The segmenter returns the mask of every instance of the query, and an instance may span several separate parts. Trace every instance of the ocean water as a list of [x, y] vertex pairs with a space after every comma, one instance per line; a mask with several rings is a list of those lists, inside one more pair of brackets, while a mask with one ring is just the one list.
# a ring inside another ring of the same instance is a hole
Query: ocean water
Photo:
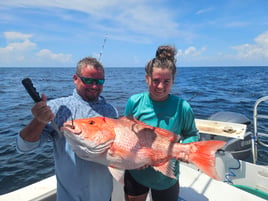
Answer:
[[[0, 68], [0, 74], [2, 78], [0, 81], [0, 187], [0, 195], [30, 184], [45, 178], [54, 174], [54, 167], [52, 151], [52, 146], [48, 143], [34, 152], [26, 154], [20, 154], [16, 152], [15, 146], [16, 136], [19, 130], [23, 128], [32, 118], [30, 110], [34, 103], [21, 84], [21, 80], [26, 77], [31, 78], [35, 87], [40, 94], [43, 93], [47, 95], [48, 99], [71, 95], [74, 87], [72, 79], [75, 68]], [[206, 118], [215, 113], [221, 111], [228, 111], [241, 113], [247, 117], [252, 121], [254, 103], [259, 97], [268, 96], [268, 67], [185, 67], [178, 70], [172, 90], [173, 93], [189, 101], [194, 111], [196, 118]], [[144, 68], [106, 68], [106, 80], [103, 93], [102, 95], [119, 110], [120, 115], [122, 115], [126, 101], [132, 94], [146, 91], [145, 77]], [[268, 148], [259, 146], [258, 164], [268, 164]], [[260, 122], [260, 127], [262, 131], [268, 133], [268, 120]], [[268, 143], [268, 138], [263, 140]], [[268, 111], [264, 106], [264, 112]]]

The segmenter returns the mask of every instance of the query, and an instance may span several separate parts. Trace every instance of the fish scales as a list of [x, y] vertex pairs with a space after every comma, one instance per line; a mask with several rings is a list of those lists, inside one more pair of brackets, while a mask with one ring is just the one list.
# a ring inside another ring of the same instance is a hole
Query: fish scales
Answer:
[[175, 178], [173, 170], [174, 169], [174, 165], [171, 159], [184, 160], [186, 154], [187, 155], [190, 163], [192, 163], [202, 170], [206, 174], [215, 179], [219, 179], [215, 167], [215, 152], [226, 144], [222, 141], [206, 141], [183, 144], [178, 143], [178, 136], [171, 132], [160, 128], [150, 126], [132, 117], [122, 117], [118, 119], [113, 119], [105, 117], [91, 117], [93, 118], [79, 119], [64, 123], [64, 125], [61, 129], [66, 137], [75, 153], [80, 157], [86, 160], [94, 161], [111, 167], [121, 169], [135, 169], [150, 165], [156, 170], [172, 178]]

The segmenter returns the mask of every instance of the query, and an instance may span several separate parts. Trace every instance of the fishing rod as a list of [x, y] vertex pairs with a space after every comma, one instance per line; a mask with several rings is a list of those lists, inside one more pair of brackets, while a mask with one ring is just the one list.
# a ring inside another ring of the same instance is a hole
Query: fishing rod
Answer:
[[97, 60], [101, 61], [101, 59], [103, 52], [105, 44], [107, 39], [107, 35], [106, 34], [101, 48], [101, 50], [99, 55], [99, 59]]
[[[34, 86], [30, 78], [24, 78], [22, 81], [22, 83], [28, 93], [34, 101], [36, 103], [42, 101], [42, 99]], [[51, 120], [51, 124], [54, 129], [55, 129], [58, 134], [62, 134], [61, 133], [57, 125], [54, 120]]]

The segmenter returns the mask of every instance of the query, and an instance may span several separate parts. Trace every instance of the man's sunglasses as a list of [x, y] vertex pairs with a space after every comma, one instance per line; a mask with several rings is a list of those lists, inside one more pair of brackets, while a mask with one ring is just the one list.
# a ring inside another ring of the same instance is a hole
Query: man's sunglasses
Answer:
[[77, 74], [77, 76], [81, 79], [84, 84], [88, 84], [89, 85], [95, 83], [97, 84], [95, 85], [103, 85], [105, 81], [105, 79], [96, 79], [85, 77], [83, 77]]

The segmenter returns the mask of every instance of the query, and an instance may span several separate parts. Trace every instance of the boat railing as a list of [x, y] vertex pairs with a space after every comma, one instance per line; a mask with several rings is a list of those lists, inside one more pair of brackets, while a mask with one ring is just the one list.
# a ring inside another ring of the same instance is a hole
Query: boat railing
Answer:
[[258, 131], [258, 120], [261, 119], [268, 119], [268, 114], [259, 114], [258, 111], [258, 106], [265, 101], [268, 101], [268, 96], [264, 96], [256, 101], [254, 107], [253, 116], [254, 126], [254, 130], [252, 138], [252, 147], [253, 163], [257, 164], [256, 163], [258, 155], [258, 147], [257, 149], [258, 144], [264, 146], [264, 147], [268, 147], [268, 144], [262, 141], [260, 137], [260, 136], [267, 137], [268, 137], [268, 135], [267, 133], [263, 133]]

